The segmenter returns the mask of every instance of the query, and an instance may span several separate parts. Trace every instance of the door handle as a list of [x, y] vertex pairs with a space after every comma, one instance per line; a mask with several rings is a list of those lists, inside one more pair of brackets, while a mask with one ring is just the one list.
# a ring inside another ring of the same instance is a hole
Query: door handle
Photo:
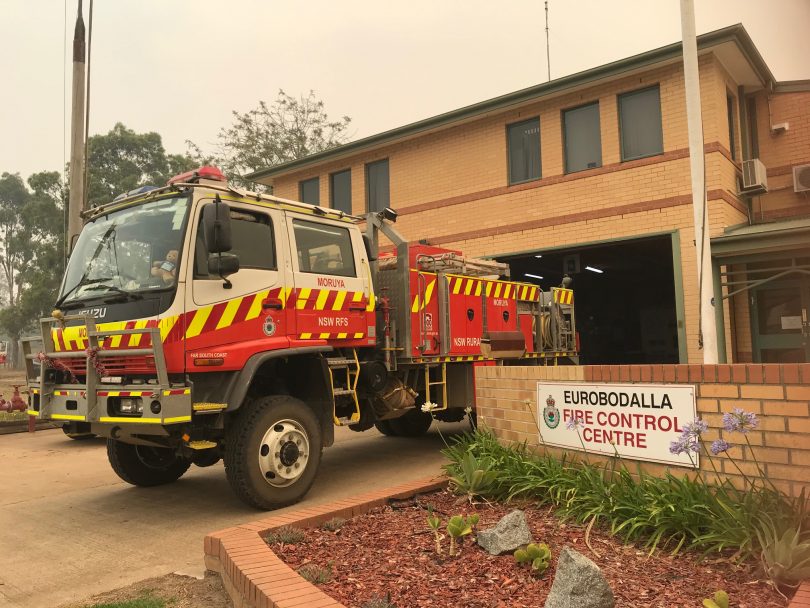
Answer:
[[366, 305], [355, 304], [349, 306], [349, 310], [352, 311], [365, 311], [366, 309]]
[[281, 310], [283, 307], [281, 300], [277, 298], [268, 298], [262, 302], [262, 308], [266, 310], [268, 309]]

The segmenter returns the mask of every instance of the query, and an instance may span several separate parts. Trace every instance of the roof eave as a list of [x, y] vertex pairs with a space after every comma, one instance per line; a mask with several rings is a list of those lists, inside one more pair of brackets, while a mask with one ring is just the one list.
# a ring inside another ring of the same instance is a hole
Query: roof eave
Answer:
[[[274, 177], [310, 167], [329, 159], [335, 159], [350, 154], [354, 154], [408, 136], [414, 136], [421, 133], [496, 110], [500, 110], [546, 96], [563, 90], [580, 86], [609, 77], [614, 77], [626, 72], [673, 59], [682, 53], [680, 41], [659, 48], [537, 85], [444, 113], [285, 163], [256, 171], [245, 176], [248, 180], [268, 184]], [[697, 39], [699, 50], [731, 41], [735, 42], [766, 86], [775, 80], [744, 27], [740, 23], [700, 35]]]

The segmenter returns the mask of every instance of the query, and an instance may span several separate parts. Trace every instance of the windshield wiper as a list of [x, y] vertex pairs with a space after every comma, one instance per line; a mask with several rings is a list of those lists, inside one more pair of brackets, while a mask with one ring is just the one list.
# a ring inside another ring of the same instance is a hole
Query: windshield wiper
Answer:
[[143, 299], [143, 296], [139, 294], [130, 292], [113, 285], [108, 285], [104, 284], [88, 288], [88, 291], [93, 291], [105, 289], [116, 294], [116, 295], [103, 301], [107, 303], [124, 296], [124, 301], [138, 300]]
[[107, 281], [113, 280], [113, 277], [100, 277], [102, 278], [88, 279], [84, 278], [62, 295], [55, 303], [55, 308], [60, 308], [68, 297], [81, 287], [94, 284], [100, 283]]

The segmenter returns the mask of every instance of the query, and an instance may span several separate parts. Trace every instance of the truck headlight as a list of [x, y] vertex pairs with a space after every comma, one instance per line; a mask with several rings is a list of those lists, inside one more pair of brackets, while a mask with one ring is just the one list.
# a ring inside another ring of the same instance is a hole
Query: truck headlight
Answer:
[[139, 415], [143, 413], [143, 403], [141, 398], [136, 397], [134, 398], [121, 398], [119, 408], [120, 413], [126, 415]]

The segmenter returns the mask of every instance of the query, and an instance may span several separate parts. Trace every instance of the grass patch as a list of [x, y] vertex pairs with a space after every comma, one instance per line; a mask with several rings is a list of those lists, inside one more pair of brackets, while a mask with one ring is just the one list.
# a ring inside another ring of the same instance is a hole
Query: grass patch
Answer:
[[304, 531], [289, 525], [284, 525], [268, 533], [265, 537], [265, 541], [268, 545], [277, 543], [286, 544], [298, 544], [304, 542], [306, 537]]
[[24, 421], [28, 418], [25, 412], [14, 411], [16, 412], [0, 412], [0, 422], [13, 422]]
[[104, 603], [89, 605], [85, 608], [166, 608], [167, 604], [164, 600], [156, 598], [148, 594], [138, 598], [120, 602]]
[[304, 564], [297, 572], [300, 576], [309, 582], [316, 585], [328, 583], [332, 577], [332, 567], [331, 563], [324, 567], [319, 566], [315, 564]]
[[347, 520], [339, 517], [335, 517], [325, 522], [320, 527], [325, 530], [335, 532], [339, 530], [345, 524]]

